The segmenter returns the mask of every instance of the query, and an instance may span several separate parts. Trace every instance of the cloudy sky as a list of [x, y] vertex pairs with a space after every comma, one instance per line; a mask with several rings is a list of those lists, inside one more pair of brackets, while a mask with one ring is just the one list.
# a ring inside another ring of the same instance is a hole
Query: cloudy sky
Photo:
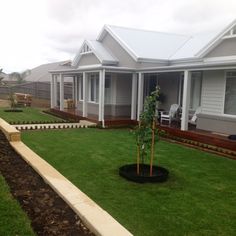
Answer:
[[5, 72], [22, 71], [26, 69], [30, 69], [41, 64], [61, 60], [73, 59], [81, 44], [84, 39], [95, 39], [104, 24], [116, 25], [137, 28], [168, 32], [172, 32], [184, 34], [194, 34], [207, 31], [219, 30], [236, 18], [236, 0], [128, 0], [0, 0], [0, 66]]

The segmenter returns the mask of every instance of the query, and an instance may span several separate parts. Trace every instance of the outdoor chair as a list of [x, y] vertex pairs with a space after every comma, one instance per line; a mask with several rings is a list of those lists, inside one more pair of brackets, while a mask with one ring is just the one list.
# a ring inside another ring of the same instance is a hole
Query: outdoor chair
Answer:
[[168, 121], [169, 125], [171, 125], [171, 122], [175, 120], [180, 120], [180, 109], [181, 111], [180, 105], [176, 104], [172, 104], [170, 108], [169, 112], [163, 111], [160, 112], [161, 117], [160, 118], [160, 124], [163, 124], [163, 121]]
[[197, 115], [201, 113], [201, 107], [198, 107], [195, 111], [195, 112], [192, 117], [189, 121], [190, 124], [196, 125], [197, 119]]

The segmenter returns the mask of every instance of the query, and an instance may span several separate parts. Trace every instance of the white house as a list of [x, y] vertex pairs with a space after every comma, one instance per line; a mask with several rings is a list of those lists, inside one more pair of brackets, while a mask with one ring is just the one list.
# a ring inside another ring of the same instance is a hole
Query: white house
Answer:
[[[51, 86], [51, 108], [56, 108], [64, 111], [64, 95], [63, 86], [65, 77], [73, 77], [73, 97], [75, 101], [77, 114], [81, 116], [96, 119], [101, 122], [106, 122], [107, 119], [123, 119], [138, 120], [143, 107], [144, 98], [159, 84], [164, 99], [161, 105], [162, 109], [169, 110], [171, 104], [179, 103], [182, 108], [181, 130], [188, 130], [188, 122], [189, 112], [201, 107], [201, 112], [198, 116], [196, 128], [229, 134], [236, 133], [236, 20], [219, 33], [202, 34], [191, 36], [157, 32], [105, 25], [95, 41], [85, 40], [69, 69], [49, 71], [52, 75]], [[60, 93], [55, 92], [57, 88], [58, 81], [60, 86]], [[56, 106], [58, 97], [60, 101], [60, 107]]]

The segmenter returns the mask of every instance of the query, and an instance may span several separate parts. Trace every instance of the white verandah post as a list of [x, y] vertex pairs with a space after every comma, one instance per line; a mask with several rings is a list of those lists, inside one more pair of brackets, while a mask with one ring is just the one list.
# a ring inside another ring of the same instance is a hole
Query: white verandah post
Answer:
[[131, 103], [131, 120], [136, 120], [137, 106], [137, 75], [138, 74], [134, 73], [132, 75], [132, 96], [131, 100], [132, 98]]
[[73, 76], [72, 79], [72, 100], [75, 100], [75, 76]]
[[87, 92], [88, 88], [87, 90], [87, 83], [86, 74], [87, 73], [83, 72], [83, 78], [82, 76], [83, 82], [83, 115], [81, 116], [86, 117], [87, 117], [87, 101], [88, 99]]
[[55, 83], [54, 79], [54, 75], [52, 74], [51, 74], [50, 89], [50, 93], [51, 97], [50, 95], [51, 108], [54, 108], [55, 107], [55, 103], [54, 98], [55, 97], [54, 94], [55, 94], [54, 87], [54, 83]]
[[78, 77], [76, 76], [74, 76], [75, 80], [75, 85], [74, 83], [75, 87], [75, 98], [74, 99], [75, 103], [75, 107], [77, 110], [78, 104]]
[[144, 81], [144, 77], [142, 73], [140, 71], [138, 74], [138, 99], [137, 114], [137, 119], [139, 122], [139, 117], [143, 109], [143, 91]]
[[60, 74], [60, 110], [63, 111], [64, 109], [64, 78], [62, 74]]
[[188, 130], [189, 111], [190, 98], [191, 82], [191, 72], [187, 70], [185, 70], [184, 73], [184, 80], [183, 93], [182, 110], [181, 130], [186, 131], [184, 130]]
[[57, 101], [58, 99], [58, 93], [57, 89], [58, 89], [57, 83], [58, 83], [57, 79], [57, 75], [54, 75], [54, 89], [53, 87], [54, 91], [54, 107], [57, 107], [58, 103]]
[[105, 69], [99, 71], [99, 121], [103, 122], [102, 123], [103, 128], [104, 126], [104, 105], [105, 89]]

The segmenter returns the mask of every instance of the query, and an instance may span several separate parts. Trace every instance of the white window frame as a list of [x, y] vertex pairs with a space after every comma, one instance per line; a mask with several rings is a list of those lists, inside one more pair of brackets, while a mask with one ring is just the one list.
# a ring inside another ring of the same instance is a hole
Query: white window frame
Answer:
[[[89, 75], [89, 103], [99, 104], [99, 78], [99, 74], [95, 73], [93, 73]], [[93, 78], [95, 82], [94, 83], [94, 100], [95, 98], [94, 102], [92, 99], [91, 101], [91, 82]], [[95, 86], [98, 85], [98, 88]], [[98, 90], [98, 95], [97, 93]], [[96, 82], [97, 80], [98, 82]]]
[[225, 73], [225, 78], [224, 83], [225, 81], [224, 86], [224, 90], [223, 105], [223, 109], [222, 114], [225, 116], [232, 117], [236, 117], [236, 115], [232, 114], [225, 113], [225, 98], [226, 94], [227, 82], [227, 73], [232, 72], [236, 73], [236, 70], [226, 70]]
[[194, 105], [190, 103], [193, 102], [193, 87], [192, 89], [193, 82], [193, 78], [194, 80], [193, 75], [194, 73], [198, 73], [200, 74], [200, 78], [198, 78], [200, 81], [200, 88], [199, 99], [198, 97], [199, 101], [199, 105], [197, 106], [201, 106], [202, 94], [202, 85], [203, 75], [202, 71], [193, 71], [191, 74], [191, 86], [190, 99], [189, 110], [191, 111], [195, 111], [197, 108], [198, 107], [194, 108], [191, 106]]

